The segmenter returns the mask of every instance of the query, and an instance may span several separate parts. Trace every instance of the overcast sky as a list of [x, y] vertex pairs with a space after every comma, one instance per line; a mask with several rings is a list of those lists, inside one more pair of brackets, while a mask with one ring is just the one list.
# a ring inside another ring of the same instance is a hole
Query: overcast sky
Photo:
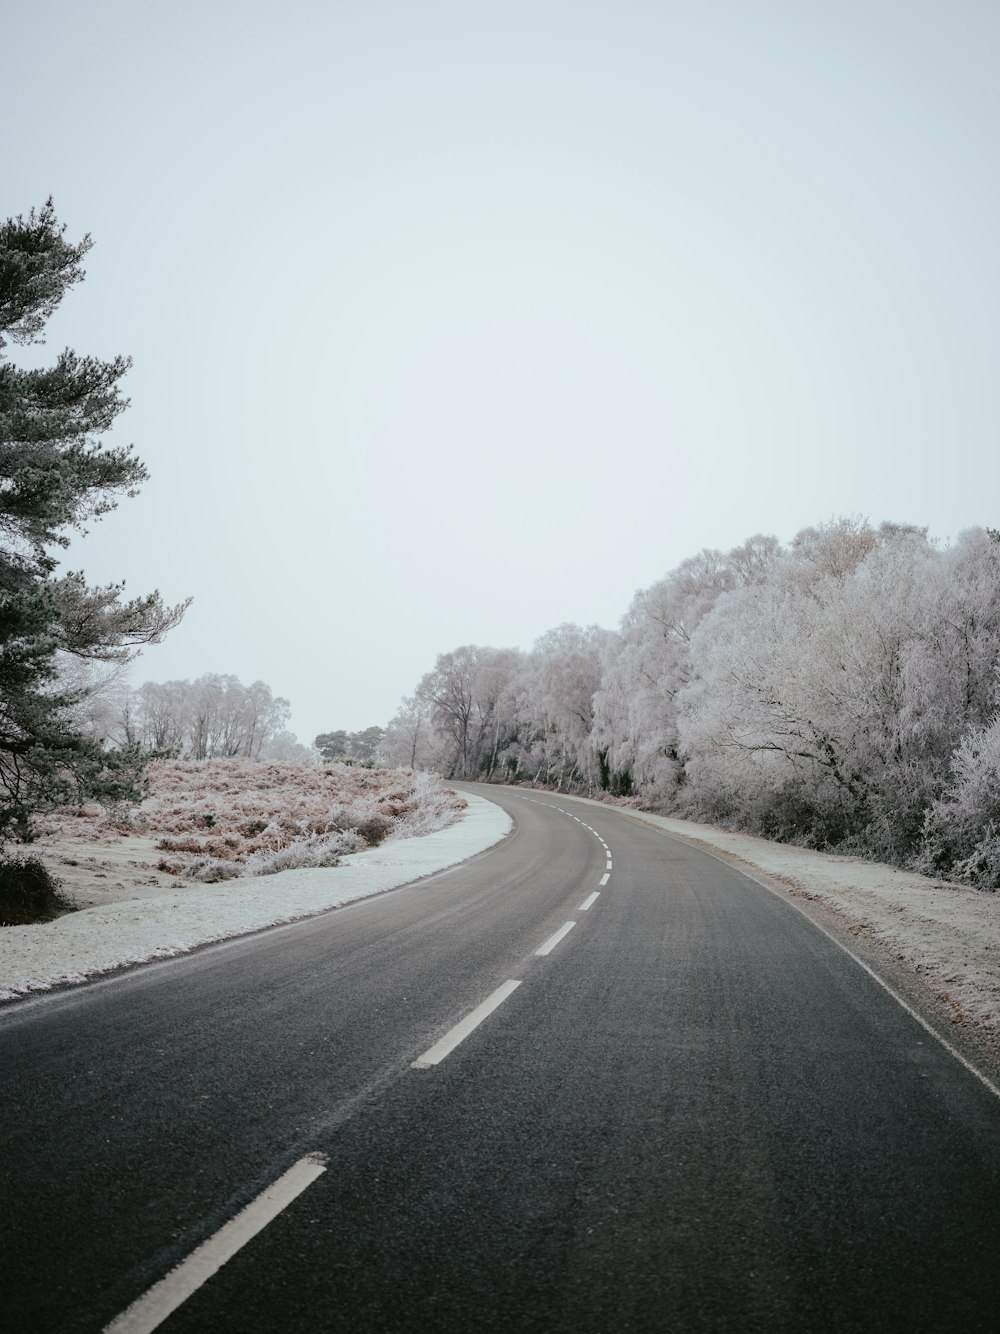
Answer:
[[134, 355], [126, 387], [132, 401], [113, 438], [134, 441], [152, 476], [144, 491], [72, 547], [66, 565], [194, 603], [183, 624], [136, 665], [135, 681], [228, 672], [290, 698], [297, 734], [385, 722], [440, 652], [465, 643], [524, 646], [563, 620], [616, 626], [633, 593], [704, 546], [728, 548], [756, 531], [782, 537], [843, 512], [926, 525], [942, 542], [975, 524], [1000, 526], [1000, 190], [1000, 5], [976, 0], [745, 0], [441, 3], [431, 0], [198, 0], [5, 3], [0, 216], [24, 212], [51, 193], [71, 239], [94, 235], [87, 276], [51, 324], [45, 360], [67, 343], [82, 353]]

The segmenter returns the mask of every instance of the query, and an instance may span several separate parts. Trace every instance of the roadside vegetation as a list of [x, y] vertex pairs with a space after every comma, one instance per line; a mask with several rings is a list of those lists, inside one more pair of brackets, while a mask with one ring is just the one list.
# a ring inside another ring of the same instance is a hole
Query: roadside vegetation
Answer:
[[[348, 765], [218, 759], [210, 760], [152, 760], [148, 766], [149, 795], [138, 805], [105, 807], [93, 802], [40, 819], [38, 849], [55, 872], [79, 884], [93, 874], [107, 880], [112, 847], [119, 867], [125, 860], [139, 872], [155, 872], [181, 883], [209, 883], [300, 868], [337, 866], [342, 856], [448, 826], [465, 807], [465, 801], [432, 774], [360, 768]], [[80, 854], [89, 844], [94, 852]]]
[[441, 655], [388, 726], [381, 750], [387, 758], [437, 769], [448, 776], [531, 783], [637, 800], [646, 808], [820, 850], [836, 850], [995, 891], [1000, 881], [1000, 532], [975, 527], [943, 547], [918, 527], [844, 518], [801, 531], [789, 544], [759, 535], [728, 552], [704, 550], [636, 595], [617, 632], [564, 624], [540, 638], [530, 652], [467, 645]]

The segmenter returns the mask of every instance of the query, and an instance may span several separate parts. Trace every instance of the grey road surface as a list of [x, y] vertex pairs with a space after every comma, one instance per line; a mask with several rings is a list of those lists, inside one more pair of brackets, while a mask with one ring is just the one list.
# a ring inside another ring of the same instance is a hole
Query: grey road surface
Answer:
[[[609, 809], [546, 793], [487, 789], [516, 821], [510, 838], [480, 857], [422, 883], [315, 918], [0, 1013], [3, 1238], [1, 1325], [13, 1331], [100, 1331], [156, 1285], [306, 1155], [322, 1155], [325, 1170], [163, 1320], [163, 1331], [387, 1331], [573, 1331], [994, 1331], [1000, 1328], [1000, 1102], [841, 950], [780, 899], [715, 859]], [[465, 1036], [454, 1029], [501, 987], [517, 983]]]

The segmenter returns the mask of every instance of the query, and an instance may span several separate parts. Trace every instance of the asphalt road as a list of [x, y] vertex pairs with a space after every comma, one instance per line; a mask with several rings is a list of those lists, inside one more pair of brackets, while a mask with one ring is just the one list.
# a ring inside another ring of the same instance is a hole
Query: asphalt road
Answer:
[[[0, 1325], [15, 1332], [102, 1330], [202, 1245], [219, 1246], [219, 1230], [305, 1157], [321, 1154], [323, 1171], [158, 1326], [165, 1332], [475, 1331], [994, 1331], [1000, 1328], [1000, 1102], [841, 950], [780, 899], [731, 868], [616, 811], [543, 793], [488, 790], [516, 818], [513, 834], [494, 850], [425, 882], [331, 913], [0, 1013], [3, 1240]], [[500, 987], [518, 983], [442, 1060], [438, 1043]]]

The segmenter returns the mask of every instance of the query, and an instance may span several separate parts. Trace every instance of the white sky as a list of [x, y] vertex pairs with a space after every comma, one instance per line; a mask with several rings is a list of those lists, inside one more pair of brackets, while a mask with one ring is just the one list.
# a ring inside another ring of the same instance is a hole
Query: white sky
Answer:
[[615, 626], [634, 592], [704, 546], [728, 547], [761, 530], [783, 538], [841, 512], [924, 524], [943, 541], [975, 523], [1000, 527], [1000, 188], [1000, 6], [976, 0], [785, 0], [441, 3], [437, 0], [91, 1], [5, 4], [0, 217], [27, 210], [51, 193], [71, 239], [92, 232], [87, 282], [70, 294], [38, 355], [132, 353], [131, 406], [114, 437], [133, 441], [153, 476], [143, 492], [71, 548], [67, 563], [100, 582], [126, 577], [129, 592], [196, 598], [183, 624], [136, 665], [136, 681], [230, 672], [290, 697], [297, 734], [384, 723], [439, 653], [465, 642], [523, 646], [564, 620]]

